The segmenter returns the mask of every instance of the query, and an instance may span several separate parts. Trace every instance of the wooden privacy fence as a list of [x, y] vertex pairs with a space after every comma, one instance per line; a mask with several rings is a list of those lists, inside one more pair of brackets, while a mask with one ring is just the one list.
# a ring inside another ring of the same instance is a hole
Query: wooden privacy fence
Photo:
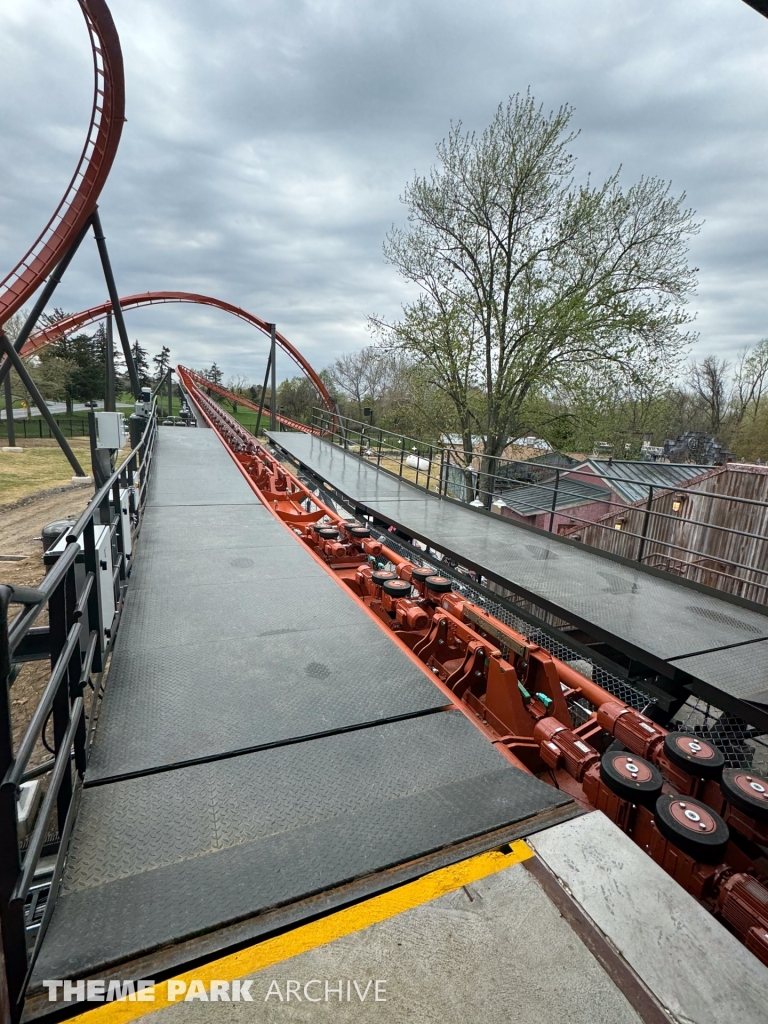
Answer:
[[768, 603], [768, 467], [729, 463], [711, 470], [673, 490], [661, 490], [635, 504], [619, 508], [591, 524], [580, 524], [561, 530], [561, 534], [602, 549], [760, 603]]

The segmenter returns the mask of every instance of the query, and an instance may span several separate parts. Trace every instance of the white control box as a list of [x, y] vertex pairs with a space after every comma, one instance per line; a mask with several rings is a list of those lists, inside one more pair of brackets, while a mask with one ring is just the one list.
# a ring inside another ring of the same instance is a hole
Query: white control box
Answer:
[[116, 611], [115, 588], [113, 576], [111, 532], [108, 526], [96, 526], [95, 532], [97, 564], [99, 576], [98, 583], [99, 599], [102, 619], [101, 623], [103, 631], [102, 645], [105, 646], [105, 639], [110, 638], [112, 634], [112, 626]]
[[[113, 579], [112, 545], [110, 528], [105, 525], [95, 525], [94, 529], [97, 565], [97, 577], [95, 581], [99, 600], [100, 622], [100, 646], [103, 653], [112, 634], [112, 629], [117, 607], [115, 583]], [[63, 552], [68, 544], [65, 534], [45, 554], [45, 565], [52, 565]], [[82, 536], [76, 541], [79, 550], [76, 560], [76, 568], [83, 572], [83, 540]]]
[[124, 426], [124, 418], [122, 412], [105, 412], [101, 411], [95, 413], [96, 431], [97, 442], [96, 447], [100, 449], [121, 449], [125, 443]]

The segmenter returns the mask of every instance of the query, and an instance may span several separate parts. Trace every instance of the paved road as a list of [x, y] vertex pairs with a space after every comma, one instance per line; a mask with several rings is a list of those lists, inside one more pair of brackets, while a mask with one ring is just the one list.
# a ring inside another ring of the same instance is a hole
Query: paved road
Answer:
[[[54, 415], [66, 415], [66, 404], [62, 402], [52, 402], [47, 404], [49, 409]], [[19, 408], [13, 410], [13, 416], [14, 420], [22, 420], [27, 417], [27, 410]], [[88, 408], [85, 404], [79, 403], [73, 404], [73, 411], [82, 411]], [[117, 408], [121, 410], [133, 409], [132, 405], [118, 403]], [[31, 413], [31, 417], [36, 417], [41, 415], [38, 409], [33, 406]], [[0, 411], [0, 420], [6, 420], [6, 413], [4, 409]], [[97, 405], [97, 409], [103, 409], [103, 402], [98, 400]]]

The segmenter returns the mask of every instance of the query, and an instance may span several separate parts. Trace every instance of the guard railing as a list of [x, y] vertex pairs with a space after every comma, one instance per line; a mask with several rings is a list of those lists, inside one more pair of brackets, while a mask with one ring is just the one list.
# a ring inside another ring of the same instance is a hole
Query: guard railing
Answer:
[[[51, 914], [77, 809], [95, 723], [105, 667], [119, 623], [134, 543], [138, 534], [147, 497], [157, 426], [155, 401], [140, 442], [96, 494], [57, 547], [58, 555], [36, 590], [0, 584], [0, 904], [0, 972], [0, 985], [7, 988], [12, 1021], [19, 1019], [24, 992]], [[14, 748], [11, 709], [12, 688], [25, 662], [50, 659], [51, 672], [19, 743]], [[17, 806], [22, 786], [37, 779], [45, 791], [30, 837], [20, 840]], [[52, 872], [41, 872], [41, 856], [55, 856]], [[41, 759], [41, 746], [52, 755], [33, 767], [29, 761]], [[47, 608], [48, 625], [34, 625]]]
[[[557, 465], [558, 452], [534, 461], [464, 451], [463, 445], [441, 444], [412, 438], [387, 429], [315, 408], [311, 424], [327, 440], [355, 454], [383, 470], [436, 495], [494, 511], [540, 526], [549, 532], [567, 533], [580, 541], [589, 530], [591, 544], [635, 561], [659, 567], [764, 603], [768, 600], [768, 502], [735, 495], [715, 493], [693, 486], [644, 483], [602, 465], [599, 478], [592, 469]], [[517, 512], [508, 505], [523, 488], [534, 490], [537, 500], [529, 512]], [[612, 483], [641, 489], [645, 496], [631, 503], [615, 498]], [[596, 485], [589, 497], [578, 493], [573, 483]], [[599, 513], [590, 518], [582, 513], [589, 504], [601, 506]]]

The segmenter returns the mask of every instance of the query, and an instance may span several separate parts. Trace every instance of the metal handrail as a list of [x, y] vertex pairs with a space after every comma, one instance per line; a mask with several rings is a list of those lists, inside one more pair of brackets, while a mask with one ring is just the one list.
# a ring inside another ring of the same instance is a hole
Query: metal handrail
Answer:
[[[647, 484], [628, 477], [623, 477], [613, 473], [604, 473], [598, 476], [587, 470], [565, 467], [514, 459], [504, 456], [498, 456], [482, 453], [473, 453], [476, 458], [496, 461], [508, 465], [526, 466], [535, 469], [549, 469], [567, 476], [578, 475], [620, 483], [626, 483], [638, 487], [653, 487], [667, 492], [680, 491], [714, 499], [730, 501], [768, 509], [768, 501], [716, 494], [681, 486], [669, 486], [662, 484]], [[345, 423], [355, 423], [364, 428], [363, 432], [372, 430], [385, 433], [436, 451], [458, 456], [461, 450], [451, 445], [439, 445], [433, 442], [422, 441], [368, 424], [364, 422], [341, 416]], [[531, 486], [530, 482], [510, 480], [510, 485]], [[546, 483], [536, 481], [534, 486], [548, 489]], [[479, 475], [496, 476], [490, 472], [474, 471]], [[701, 466], [702, 473], [717, 467]], [[323, 410], [314, 408], [313, 413], [329, 414]], [[457, 463], [457, 467], [463, 469], [471, 468]], [[400, 451], [399, 447], [393, 446], [393, 450]], [[633, 506], [621, 505], [622, 509]], [[489, 495], [497, 491], [487, 491]]]
[[[122, 606], [120, 584], [129, 571], [125, 530], [130, 532], [132, 543], [140, 528], [157, 429], [156, 403], [154, 399], [143, 437], [117, 470], [100, 487], [66, 537], [65, 547], [34, 593], [24, 596], [34, 599], [8, 624], [8, 608], [14, 589], [0, 584], [0, 697], [16, 677], [12, 658], [45, 605], [49, 609], [46, 647], [35, 646], [35, 658], [50, 655], [52, 669], [14, 757], [9, 702], [0, 700], [0, 942], [6, 983], [13, 1007], [19, 1007], [57, 895], [53, 889], [30, 957], [26, 938], [25, 901], [33, 882], [36, 866], [48, 843], [49, 820], [56, 807], [59, 838], [53, 886], [60, 879], [92, 737], [94, 703], [100, 691], [106, 657], [113, 644]], [[16, 806], [19, 785], [47, 774], [48, 788], [23, 859], [19, 843]], [[97, 526], [107, 527], [115, 564], [113, 575], [103, 585], [114, 588], [115, 606], [114, 628], [107, 641], [101, 631], [101, 597], [95, 533]], [[37, 768], [28, 770], [29, 760], [51, 717], [53, 721], [53, 757]], [[138, 514], [136, 526], [125, 524], [121, 512], [121, 491], [126, 487], [132, 490], [131, 511]], [[74, 572], [81, 541], [85, 572], [82, 583]], [[83, 695], [87, 686], [93, 689], [88, 723]], [[24, 651], [19, 658], [30, 660]]]
[[[477, 470], [457, 462], [460, 453], [455, 446], [444, 446], [422, 441], [346, 417], [338, 417], [347, 427], [342, 446], [348, 450], [356, 435], [362, 448], [366, 442], [378, 444], [375, 461], [377, 468], [402, 479], [406, 445], [412, 442], [417, 455], [415, 481], [409, 478], [409, 482], [441, 497], [449, 497], [446, 465], [453, 465], [474, 478], [465, 485], [486, 505], [501, 489], [482, 486], [484, 477], [494, 484], [499, 481], [498, 466], [520, 466], [539, 471], [545, 469], [554, 473], [554, 479], [527, 481], [508, 480], [504, 491], [533, 486], [552, 496], [551, 507], [533, 514], [549, 514], [548, 532], [554, 532], [558, 494], [572, 478], [586, 477], [595, 482], [621, 482], [648, 489], [647, 497], [631, 504], [617, 501], [606, 487], [606, 496], [599, 500], [611, 510], [601, 518], [608, 519], [636, 511], [643, 516], [641, 533], [623, 530], [623, 536], [639, 540], [636, 561], [644, 562], [646, 545], [657, 545], [706, 558], [714, 558], [733, 569], [768, 576], [768, 570], [740, 562], [721, 554], [699, 551], [667, 539], [651, 536], [652, 521], [672, 521], [763, 544], [768, 540], [764, 534], [681, 516], [653, 508], [654, 499], [671, 495], [692, 496], [754, 507], [761, 517], [768, 504], [764, 501], [708, 492], [686, 486], [644, 483], [616, 473], [595, 474], [592, 470], [555, 466], [476, 453], [477, 458], [490, 460], [495, 464], [487, 470]], [[331, 442], [335, 443], [337, 432], [325, 410], [314, 409], [312, 421]], [[574, 528], [595, 526], [603, 530], [614, 530], [614, 524], [584, 518], [575, 514], [571, 505], [567, 514]], [[439, 454], [439, 474], [436, 487], [429, 487], [433, 461], [438, 463]], [[420, 481], [419, 457], [429, 461], [426, 482]], [[399, 473], [386, 467], [382, 462], [400, 457]]]
[[42, 595], [40, 601], [35, 604], [26, 606], [9, 626], [9, 646], [12, 653], [27, 633], [52, 593], [60, 583], [77, 557], [78, 549], [74, 546], [83, 534], [84, 530], [107, 499], [115, 484], [125, 480], [127, 473], [132, 471], [132, 466], [145, 449], [154, 445], [156, 427], [156, 400], [153, 400], [149, 423], [140, 442], [129, 454], [121, 465], [95, 494], [88, 505], [67, 535], [67, 548], [41, 582], [37, 590]]

